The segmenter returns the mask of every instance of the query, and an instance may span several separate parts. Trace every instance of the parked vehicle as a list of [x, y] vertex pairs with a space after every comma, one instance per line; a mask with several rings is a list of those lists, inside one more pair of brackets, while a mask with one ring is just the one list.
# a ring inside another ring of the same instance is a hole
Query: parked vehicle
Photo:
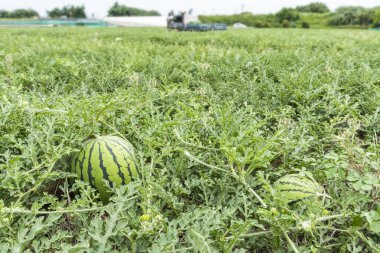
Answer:
[[167, 23], [167, 27], [169, 30], [186, 31], [206, 31], [225, 30], [227, 29], [227, 25], [223, 23], [210, 23], [204, 24], [200, 23], [197, 17], [193, 15], [192, 16], [192, 11], [186, 12], [180, 12], [176, 14], [172, 11], [168, 14]]

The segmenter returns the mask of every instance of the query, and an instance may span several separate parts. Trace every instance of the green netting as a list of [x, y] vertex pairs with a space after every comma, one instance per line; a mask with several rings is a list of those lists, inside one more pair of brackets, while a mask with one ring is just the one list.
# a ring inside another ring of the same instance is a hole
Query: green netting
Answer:
[[109, 26], [107, 23], [100, 20], [77, 19], [24, 19], [22, 20], [0, 20], [0, 26], [81, 26], [102, 27]]

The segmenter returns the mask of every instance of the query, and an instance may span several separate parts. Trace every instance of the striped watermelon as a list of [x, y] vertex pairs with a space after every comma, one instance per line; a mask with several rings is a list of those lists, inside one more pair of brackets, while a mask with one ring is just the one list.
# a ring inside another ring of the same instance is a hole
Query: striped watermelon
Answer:
[[72, 172], [76, 173], [81, 180], [87, 182], [98, 190], [100, 198], [103, 202], [108, 202], [110, 194], [105, 182], [111, 187], [116, 187], [130, 182], [139, 177], [140, 175], [135, 161], [134, 150], [133, 146], [127, 141], [121, 138], [114, 136], [96, 136], [96, 138], [88, 140], [84, 143], [83, 148], [73, 156], [71, 163]]
[[291, 174], [283, 177], [279, 179], [275, 182], [274, 187], [275, 193], [278, 198], [286, 200], [287, 203], [295, 202], [307, 198], [315, 198], [319, 196], [326, 196], [324, 193], [324, 188], [316, 182], [313, 178], [303, 174]]

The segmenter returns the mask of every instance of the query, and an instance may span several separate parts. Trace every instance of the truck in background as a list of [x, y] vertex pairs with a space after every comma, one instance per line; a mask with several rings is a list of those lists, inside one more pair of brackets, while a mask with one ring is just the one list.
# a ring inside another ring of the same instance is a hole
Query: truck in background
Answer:
[[169, 30], [186, 31], [212, 31], [219, 30], [219, 31], [227, 29], [227, 25], [223, 23], [211, 23], [203, 24], [199, 21], [197, 16], [193, 15], [193, 11], [191, 10], [187, 12], [182, 12], [176, 13], [173, 11], [169, 12], [167, 19], [167, 27]]

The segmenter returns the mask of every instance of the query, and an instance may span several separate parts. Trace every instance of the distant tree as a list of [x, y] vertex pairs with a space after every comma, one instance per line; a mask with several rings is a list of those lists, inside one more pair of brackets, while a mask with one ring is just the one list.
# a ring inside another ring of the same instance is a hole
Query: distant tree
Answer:
[[326, 4], [318, 2], [313, 2], [315, 3], [309, 3], [311, 4], [296, 7], [296, 10], [300, 12], [309, 13], [325, 13], [330, 12], [330, 10]]
[[70, 6], [65, 6], [62, 8], [55, 8], [50, 11], [47, 12], [48, 16], [51, 18], [58, 18], [62, 17], [73, 18], [86, 18], [85, 9], [85, 7], [83, 6], [78, 6], [68, 5]]
[[108, 16], [112, 17], [113, 16], [160, 16], [162, 15], [158, 12], [154, 10], [147, 10], [136, 8], [130, 7], [123, 5], [121, 5], [117, 2], [115, 2], [113, 6], [110, 8], [108, 12]]
[[290, 22], [286, 19], [285, 18], [282, 22], [282, 27], [285, 28], [289, 28], [290, 26]]
[[330, 19], [329, 24], [335, 26], [354, 25], [367, 26], [372, 23], [371, 17], [372, 11], [363, 7], [357, 6], [345, 6], [337, 9], [333, 16]]
[[373, 27], [378, 28], [380, 27], [380, 7], [376, 7], [372, 9], [371, 18], [371, 22], [372, 20]]
[[5, 10], [0, 10], [0, 18], [7, 18], [9, 14], [8, 15], [9, 12]]
[[264, 28], [269, 27], [274, 27], [279, 24], [277, 24], [275, 15], [271, 14], [255, 14], [255, 15], [249, 12], [245, 12], [243, 13], [231, 15], [212, 15], [208, 16], [202, 15], [199, 16], [199, 20], [203, 23], [224, 23], [228, 25], [232, 25], [236, 23], [242, 23], [250, 27]]
[[49, 11], [47, 11], [48, 16], [51, 18], [59, 18], [63, 16], [61, 9], [57, 8], [55, 8]]
[[292, 8], [283, 8], [277, 13], [276, 14], [277, 21], [281, 23], [285, 20], [292, 22], [297, 21], [300, 17], [298, 11]]
[[256, 21], [254, 25], [254, 27], [259, 28], [267, 28], [271, 27], [271, 24], [265, 21]]
[[0, 18], [30, 18], [37, 17], [40, 15], [35, 10], [29, 9], [19, 9], [12, 11], [0, 10]]

